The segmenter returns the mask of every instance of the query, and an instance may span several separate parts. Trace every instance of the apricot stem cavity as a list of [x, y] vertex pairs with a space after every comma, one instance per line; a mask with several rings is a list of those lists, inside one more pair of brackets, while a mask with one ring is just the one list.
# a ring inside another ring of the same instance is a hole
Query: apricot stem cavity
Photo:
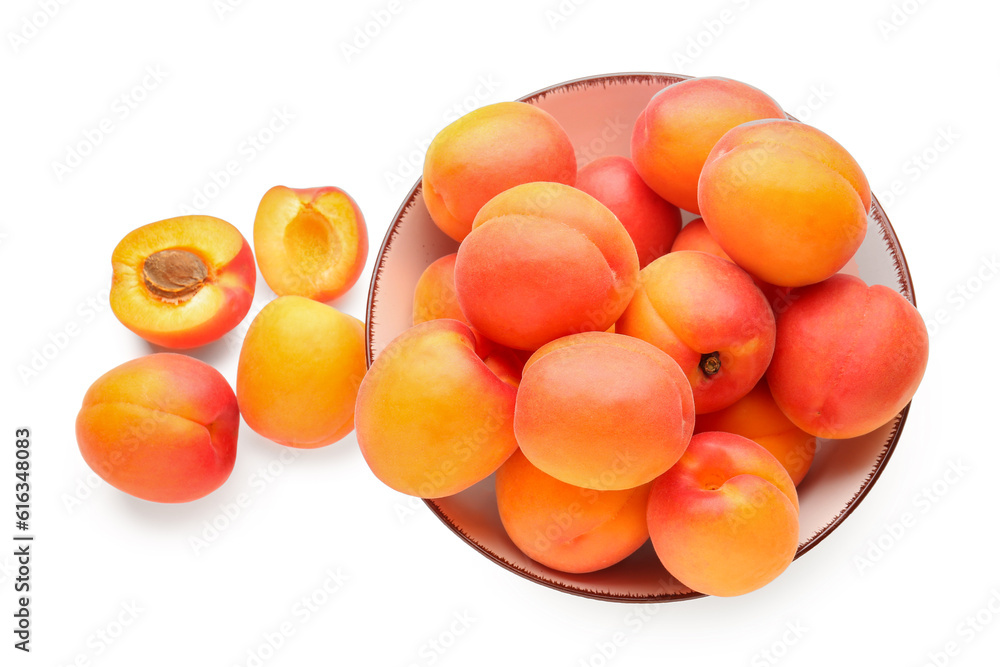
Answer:
[[144, 284], [149, 291], [162, 300], [173, 303], [180, 303], [190, 300], [208, 280], [208, 268], [202, 259], [190, 251], [175, 248], [155, 252], [144, 260], [142, 272]]
[[721, 363], [719, 353], [718, 351], [708, 354], [703, 354], [701, 359], [700, 366], [701, 370], [706, 376], [711, 377], [718, 373], [721, 369]]

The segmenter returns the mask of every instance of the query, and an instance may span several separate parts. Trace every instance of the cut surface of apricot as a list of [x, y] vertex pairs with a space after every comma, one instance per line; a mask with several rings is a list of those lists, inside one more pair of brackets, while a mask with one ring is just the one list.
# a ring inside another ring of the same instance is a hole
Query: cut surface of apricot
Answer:
[[199, 346], [214, 341], [237, 325], [248, 312], [254, 294], [256, 275], [253, 256], [249, 245], [238, 229], [223, 220], [209, 216], [192, 215], [168, 219], [142, 226], [126, 235], [114, 250], [112, 257], [113, 277], [110, 301], [113, 312], [126, 327], [150, 342], [167, 348], [182, 349]]
[[254, 244], [261, 273], [270, 288], [279, 296], [295, 295], [325, 301], [337, 298], [355, 284], [364, 267], [368, 251], [367, 229], [362, 213], [354, 200], [343, 190], [333, 187], [299, 189], [277, 186], [270, 189], [261, 200], [254, 223]]

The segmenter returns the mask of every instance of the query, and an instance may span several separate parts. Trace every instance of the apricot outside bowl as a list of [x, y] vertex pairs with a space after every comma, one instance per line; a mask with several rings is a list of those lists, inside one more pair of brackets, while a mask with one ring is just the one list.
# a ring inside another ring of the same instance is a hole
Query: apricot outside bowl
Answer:
[[[430, 510], [463, 541], [499, 565], [538, 584], [583, 597], [622, 602], [659, 602], [687, 600], [703, 596], [682, 585], [665, 571], [649, 543], [615, 566], [589, 574], [566, 574], [542, 566], [521, 553], [506, 535], [499, 517], [491, 477], [452, 497], [425, 501]], [[689, 77], [658, 73], [621, 73], [587, 77], [554, 85], [521, 98], [525, 102], [539, 106], [557, 118], [573, 141], [580, 166], [603, 155], [628, 155], [633, 122], [654, 94], [668, 85]], [[849, 441], [819, 441], [813, 466], [798, 488], [800, 503], [800, 535], [796, 559], [824, 540], [858, 507], [884, 470], [899, 440], [910, 406], [906, 406], [893, 420], [875, 431]], [[389, 228], [378, 255], [369, 291], [366, 326], [368, 365], [392, 339], [411, 325], [413, 289], [424, 268], [443, 255], [456, 252], [458, 245], [436, 227], [428, 214], [419, 180], [406, 196]], [[882, 206], [873, 198], [865, 241], [845, 271], [860, 275], [867, 283], [887, 285], [915, 304], [912, 280], [903, 251]], [[695, 217], [684, 211], [685, 222]]]

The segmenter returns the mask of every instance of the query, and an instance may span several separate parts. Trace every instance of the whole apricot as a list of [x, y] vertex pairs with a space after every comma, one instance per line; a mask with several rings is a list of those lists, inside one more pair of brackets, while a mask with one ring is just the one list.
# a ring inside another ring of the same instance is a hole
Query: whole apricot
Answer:
[[365, 328], [362, 322], [326, 304], [300, 296], [285, 296], [274, 299], [260, 311], [248, 329], [240, 353], [237, 374], [237, 395], [242, 415], [248, 426], [259, 434], [280, 444], [298, 448], [317, 448], [334, 443], [349, 434], [354, 428], [354, 405], [361, 380], [365, 373]]
[[183, 354], [159, 353], [138, 358], [120, 365], [98, 378], [86, 392], [76, 423], [76, 437], [83, 459], [101, 478], [120, 490], [142, 499], [165, 503], [189, 502], [209, 494], [225, 482], [234, 468], [239, 424], [239, 412], [235, 395], [225, 378], [208, 364]]

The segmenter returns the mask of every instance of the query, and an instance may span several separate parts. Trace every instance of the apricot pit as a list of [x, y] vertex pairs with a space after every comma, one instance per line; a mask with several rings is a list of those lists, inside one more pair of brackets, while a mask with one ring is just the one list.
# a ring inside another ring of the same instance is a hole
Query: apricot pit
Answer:
[[208, 278], [208, 270], [204, 262], [194, 253], [181, 249], [167, 249], [148, 256], [143, 263], [143, 282], [148, 290], [166, 301], [177, 303], [190, 299], [202, 286]]

